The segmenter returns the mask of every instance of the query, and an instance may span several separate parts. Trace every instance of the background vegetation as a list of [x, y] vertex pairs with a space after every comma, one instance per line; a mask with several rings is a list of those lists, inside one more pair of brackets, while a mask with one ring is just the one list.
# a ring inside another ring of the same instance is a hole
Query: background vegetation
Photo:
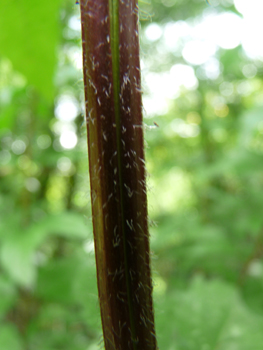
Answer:
[[[241, 0], [211, 0], [211, 7], [202, 0], [154, 0], [140, 3], [141, 31], [141, 49], [145, 116], [146, 150], [149, 190], [149, 215], [151, 222], [151, 239], [156, 323], [159, 348], [163, 350], [255, 350], [263, 347], [263, 217], [262, 213], [263, 203], [263, 127], [262, 112], [263, 90], [263, 56], [256, 25], [258, 0], [251, 1], [252, 23], [243, 13]], [[10, 0], [0, 3], [0, 135], [1, 139], [0, 162], [0, 348], [6, 350], [94, 350], [102, 347], [92, 234], [83, 96], [79, 9], [72, 1], [19, 2]], [[222, 33], [233, 42], [221, 41]], [[253, 29], [244, 26], [253, 23]]]

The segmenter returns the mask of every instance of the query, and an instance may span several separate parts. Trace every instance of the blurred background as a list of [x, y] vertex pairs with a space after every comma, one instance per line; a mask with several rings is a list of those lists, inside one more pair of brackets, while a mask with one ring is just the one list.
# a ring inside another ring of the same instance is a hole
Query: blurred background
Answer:
[[[161, 350], [261, 350], [263, 346], [263, 105], [263, 87], [262, 0], [210, 0], [210, 5], [204, 0], [140, 0], [141, 61], [148, 183], [148, 192], [155, 308], [158, 343]], [[0, 203], [0, 350], [97, 350], [103, 347], [101, 332], [92, 232], [83, 92], [79, 5], [72, 0], [47, 0], [43, 2], [8, 0], [0, 3]]]

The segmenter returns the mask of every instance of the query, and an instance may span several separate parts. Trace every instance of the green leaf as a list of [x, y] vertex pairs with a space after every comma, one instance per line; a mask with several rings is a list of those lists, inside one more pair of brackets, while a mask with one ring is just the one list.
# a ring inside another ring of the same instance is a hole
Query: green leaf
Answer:
[[259, 317], [248, 309], [242, 301], [235, 288], [221, 281], [216, 280], [207, 282], [200, 278], [196, 278], [188, 290], [183, 292], [178, 292], [166, 295], [162, 301], [157, 307], [163, 310], [163, 314], [157, 312], [157, 329], [162, 336], [159, 340], [159, 345], [161, 349], [186, 350], [198, 350], [202, 349], [209, 350], [223, 350], [227, 349], [250, 350], [262, 349], [263, 341], [262, 326], [263, 328], [263, 317]]
[[64, 237], [70, 239], [85, 239], [89, 238], [91, 233], [91, 229], [86, 225], [83, 215], [77, 213], [71, 212], [63, 212], [56, 215], [47, 215], [44, 219], [33, 225], [29, 229], [26, 236], [25, 234], [23, 239], [27, 241], [27, 245], [32, 247], [32, 250], [36, 249], [48, 236], [55, 235]]
[[249, 145], [249, 142], [250, 143], [254, 133], [257, 129], [262, 121], [262, 106], [258, 106], [260, 107], [255, 107], [245, 112], [240, 119], [240, 132], [238, 142], [239, 140], [239, 145], [240, 147], [244, 147], [244, 145]]
[[[57, 235], [74, 239], [83, 239], [88, 238], [88, 233], [91, 232], [85, 224], [83, 216], [79, 214], [67, 212], [65, 212], [58, 215], [50, 215], [37, 223], [32, 225], [26, 230], [24, 229], [22, 233], [19, 224], [12, 228], [12, 233], [9, 229], [9, 234], [3, 237], [3, 242], [0, 253], [1, 253], [0, 258], [4, 267], [14, 281], [21, 285], [28, 287], [32, 286], [34, 284], [36, 276], [36, 265], [34, 262], [34, 258], [36, 250], [41, 243], [50, 235]], [[7, 225], [9, 222], [7, 219]], [[5, 230], [8, 230], [6, 226]]]
[[22, 350], [22, 344], [20, 338], [19, 340], [19, 335], [17, 331], [13, 326], [1, 324], [0, 327], [0, 349], [11, 350]]
[[0, 318], [3, 317], [10, 307], [12, 307], [16, 299], [16, 293], [14, 284], [13, 284], [3, 276], [0, 276], [0, 296], [1, 294], [0, 303]]
[[40, 269], [38, 281], [37, 286], [37, 295], [46, 301], [55, 302], [69, 303], [73, 301], [72, 290], [74, 286], [74, 278], [75, 274], [78, 270], [78, 264], [76, 260], [68, 259], [63, 260], [51, 262], [46, 266]]
[[56, 51], [59, 40], [59, 12], [60, 0], [50, 0], [37, 2], [33, 0], [22, 1], [16, 0], [0, 1], [0, 11], [1, 15], [0, 28], [1, 35], [0, 38], [0, 53], [11, 60], [14, 69], [22, 73], [26, 78], [29, 84], [34, 86], [40, 92], [44, 94], [47, 98], [51, 98], [53, 94], [53, 77], [57, 59], [56, 56]]
[[85, 320], [93, 329], [97, 329], [99, 324], [99, 308], [97, 290], [96, 275], [95, 266], [88, 261], [86, 256], [79, 258], [66, 258], [50, 262], [48, 265], [40, 268], [38, 278], [36, 293], [38, 297], [48, 302], [57, 303], [61, 303], [81, 306], [82, 313], [85, 315]]
[[4, 241], [2, 246], [1, 253], [1, 262], [6, 271], [8, 272], [11, 278], [19, 284], [23, 286], [28, 287], [32, 286], [35, 280], [36, 274], [36, 269], [33, 263], [33, 254], [34, 252], [31, 245], [28, 245], [26, 239], [24, 239], [25, 236], [20, 234], [20, 236], [16, 235], [12, 235], [8, 240]]
[[43, 230], [45, 235], [55, 234], [60, 235], [64, 237], [82, 239], [88, 238], [92, 231], [85, 222], [83, 215], [77, 213], [69, 212], [64, 212], [57, 215], [51, 215], [46, 218], [42, 222], [38, 224], [39, 229]]

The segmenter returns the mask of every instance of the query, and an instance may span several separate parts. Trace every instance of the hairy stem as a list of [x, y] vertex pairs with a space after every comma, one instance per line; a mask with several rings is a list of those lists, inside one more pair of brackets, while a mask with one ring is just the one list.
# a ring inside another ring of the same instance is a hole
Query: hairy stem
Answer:
[[136, 0], [82, 0], [81, 5], [84, 77], [87, 124], [93, 224], [99, 297], [105, 348], [115, 350], [139, 350], [156, 349], [156, 344], [152, 303], [152, 289], [150, 269], [149, 243], [145, 170], [140, 80], [138, 26], [138, 8]]

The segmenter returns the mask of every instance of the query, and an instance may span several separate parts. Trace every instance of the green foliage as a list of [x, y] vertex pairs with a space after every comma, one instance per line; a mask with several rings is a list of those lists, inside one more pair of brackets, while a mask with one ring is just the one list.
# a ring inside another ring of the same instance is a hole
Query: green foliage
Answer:
[[2, 1], [0, 5], [0, 11], [2, 15], [0, 26], [1, 37], [0, 38], [0, 47], [1, 53], [8, 57], [11, 61], [15, 70], [17, 70], [25, 76], [29, 85], [33, 85], [37, 90], [49, 99], [53, 97], [54, 88], [53, 79], [56, 64], [57, 64], [56, 52], [59, 41], [59, 9], [61, 1], [57, 0], [53, 1], [45, 1], [40, 3], [30, 0], [22, 2], [15, 0], [9, 1]]
[[[62, 237], [74, 239], [83, 239], [87, 238], [87, 228], [83, 221], [83, 217], [82, 216], [72, 212], [63, 212], [60, 214], [54, 215], [50, 215], [29, 226], [28, 228], [23, 230], [23, 234], [21, 236], [21, 228], [19, 223], [13, 227], [14, 231], [10, 233], [10, 226], [5, 227], [3, 232], [9, 232], [9, 234], [4, 236], [3, 237], [1, 253], [1, 260], [3, 266], [17, 283], [27, 287], [31, 287], [35, 284], [36, 274], [36, 264], [33, 264], [34, 256], [36, 250], [51, 235], [57, 235], [58, 237]], [[7, 221], [7, 225], [10, 225], [10, 217]], [[10, 259], [12, 260], [12, 264], [10, 264]]]
[[[73, 1], [61, 2], [51, 0], [40, 3], [14, 0], [1, 2], [0, 45], [1, 52], [0, 69], [0, 291], [0, 349], [9, 350], [37, 349], [42, 350], [94, 350], [100, 348], [101, 330], [96, 282], [95, 260], [93, 248], [85, 126], [83, 122], [83, 93], [80, 70], [76, 61], [80, 54], [80, 33], [76, 25], [80, 12]], [[168, 107], [145, 117], [146, 128], [149, 205], [149, 217], [155, 225], [151, 225], [151, 248], [153, 252], [155, 312], [158, 342], [161, 350], [200, 350], [219, 349], [256, 350], [262, 348], [263, 306], [263, 284], [262, 153], [263, 149], [262, 102], [262, 60], [246, 57], [241, 46], [231, 50], [219, 49], [214, 57], [219, 61], [220, 75], [212, 79], [204, 75], [205, 65], [192, 65], [199, 82], [198, 89], [188, 89], [181, 85], [178, 94], [168, 99]], [[146, 75], [169, 74], [172, 66], [179, 63], [189, 65], [182, 56], [183, 38], [178, 38], [178, 48], [163, 47], [164, 36], [151, 42], [144, 33], [150, 24], [158, 24], [163, 31], [167, 23], [182, 21], [181, 25], [198, 21], [203, 11], [236, 11], [231, 1], [219, 1], [220, 6], [207, 6], [205, 1], [151, 1], [141, 1], [141, 54], [145, 69], [143, 73], [144, 98], [150, 96], [151, 92]], [[66, 96], [77, 108], [71, 121], [59, 120], [57, 109], [60, 99]], [[65, 131], [72, 131], [78, 138], [77, 146], [68, 149], [63, 147], [60, 140]], [[188, 137], [183, 130], [199, 130], [194, 136]], [[251, 68], [255, 75], [245, 76], [244, 71]], [[52, 101], [52, 89], [56, 97]], [[155, 121], [160, 127], [153, 127]]]
[[6, 349], [22, 350], [22, 343], [20, 339], [19, 340], [19, 335], [17, 330], [14, 326], [1, 324], [0, 337], [0, 344], [1, 348]]
[[[243, 350], [254, 349], [260, 349], [263, 340], [263, 336], [261, 331], [263, 324], [263, 317], [255, 315], [246, 306], [234, 288], [219, 280], [205, 281], [202, 278], [196, 277], [189, 286], [187, 291], [173, 292], [161, 298], [157, 313], [161, 313], [166, 315], [166, 317], [157, 317], [157, 332], [159, 327], [160, 341], [160, 348], [175, 350], [216, 349], [239, 349]], [[167, 323], [167, 319], [174, 320]], [[170, 339], [170, 344], [167, 343], [167, 339]]]

